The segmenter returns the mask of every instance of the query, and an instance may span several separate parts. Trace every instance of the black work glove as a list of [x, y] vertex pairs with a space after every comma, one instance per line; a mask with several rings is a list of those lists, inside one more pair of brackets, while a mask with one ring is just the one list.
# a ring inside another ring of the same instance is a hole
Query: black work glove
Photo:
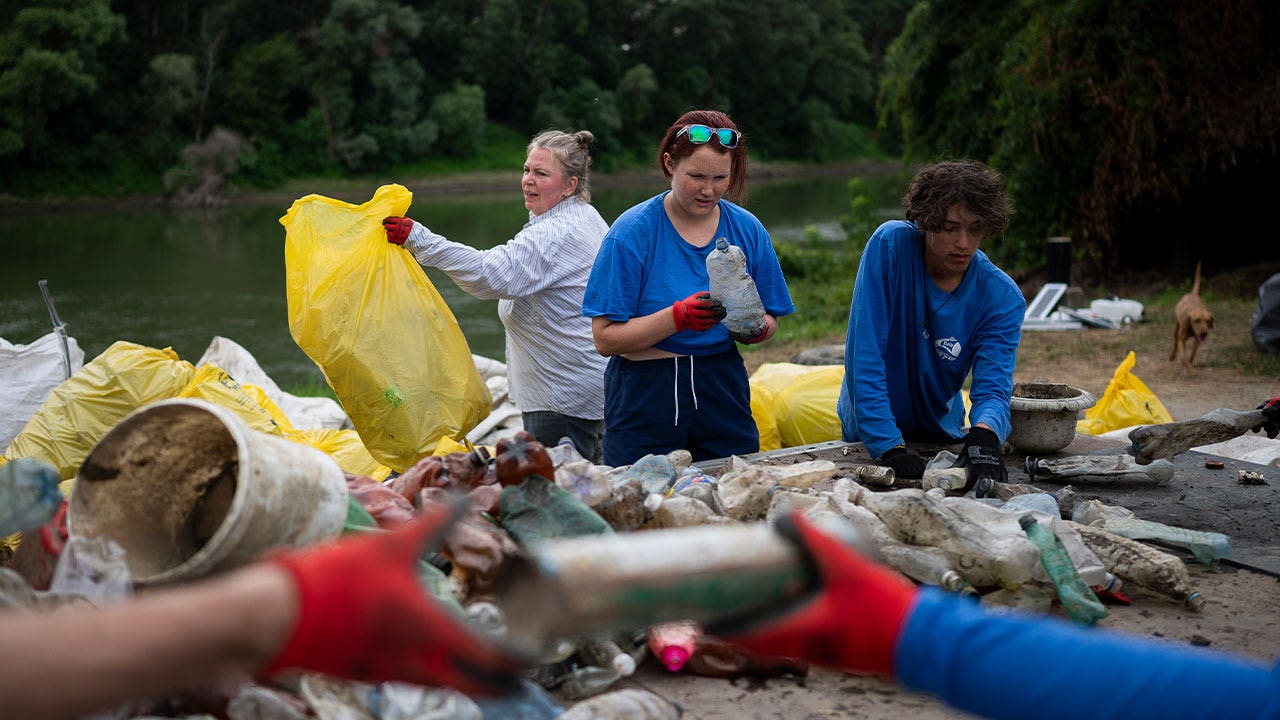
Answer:
[[995, 484], [1007, 482], [1007, 473], [1001, 454], [1001, 443], [995, 432], [981, 427], [973, 427], [965, 437], [963, 446], [957, 459], [952, 467], [968, 467], [968, 480], [964, 488], [965, 492], [973, 488], [975, 496], [981, 498], [991, 496], [994, 492]]
[[1252, 429], [1253, 432], [1265, 431], [1269, 439], [1275, 439], [1280, 432], [1280, 397], [1274, 397], [1259, 405], [1256, 409], [1262, 410], [1267, 420]]
[[877, 462], [881, 465], [889, 467], [894, 471], [895, 477], [905, 479], [922, 479], [927, 462], [918, 454], [901, 445], [892, 448], [884, 453]]

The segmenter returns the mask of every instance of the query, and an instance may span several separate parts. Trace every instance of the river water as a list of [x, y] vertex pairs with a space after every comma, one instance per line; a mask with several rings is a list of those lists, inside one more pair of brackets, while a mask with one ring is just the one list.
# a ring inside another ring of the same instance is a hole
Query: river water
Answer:
[[[293, 341], [288, 328], [284, 260], [284, 228], [278, 223], [290, 203], [227, 206], [214, 211], [189, 212], [157, 207], [0, 214], [0, 239], [5, 253], [0, 263], [0, 338], [15, 344], [28, 344], [51, 330], [50, 318], [37, 283], [45, 278], [60, 318], [90, 360], [118, 339], [158, 348], [171, 347], [184, 360], [196, 363], [215, 336], [227, 337], [245, 347], [276, 382], [286, 388], [313, 386], [324, 381], [318, 369]], [[848, 175], [752, 181], [747, 206], [760, 218], [777, 243], [802, 241], [809, 226], [829, 240], [843, 238], [837, 218], [849, 208]], [[528, 219], [517, 187], [506, 193], [415, 195], [410, 215], [453, 240], [484, 249], [507, 241]], [[503, 333], [494, 301], [479, 301], [465, 294], [438, 270], [427, 274], [452, 309], [474, 353], [504, 360]], [[594, 191], [593, 203], [608, 222], [628, 207], [663, 189], [659, 186], [610, 188], [606, 185]], [[898, 177], [863, 177], [882, 215], [894, 217]], [[342, 197], [356, 204], [369, 198]]]

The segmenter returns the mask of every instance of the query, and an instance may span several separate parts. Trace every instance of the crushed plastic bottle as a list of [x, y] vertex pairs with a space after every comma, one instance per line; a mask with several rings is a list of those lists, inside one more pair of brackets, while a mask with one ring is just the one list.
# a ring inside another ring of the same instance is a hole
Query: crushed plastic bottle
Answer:
[[603, 667], [592, 665], [584, 665], [571, 670], [560, 684], [558, 691], [561, 696], [569, 700], [578, 700], [598, 695], [614, 685], [622, 676], [611, 667]]
[[52, 519], [64, 498], [58, 488], [60, 478], [56, 469], [51, 465], [35, 458], [21, 457], [0, 465], [0, 537], [40, 527]]
[[1028, 538], [1040, 549], [1040, 560], [1054, 585], [1064, 609], [1072, 620], [1080, 624], [1090, 626], [1107, 615], [1107, 611], [1088, 586], [1081, 579], [1065, 548], [1051, 530], [1038, 522], [1033, 513], [1026, 513], [1018, 519]]
[[593, 509], [616, 531], [621, 532], [635, 530], [645, 525], [653, 516], [661, 501], [661, 495], [647, 493], [635, 478], [614, 481], [612, 485], [611, 498]]
[[[521, 720], [554, 720], [570, 716], [552, 695], [537, 684], [527, 679], [521, 679], [518, 692], [507, 695], [492, 697], [478, 696], [472, 700], [481, 710], [484, 718], [517, 718]], [[582, 718], [592, 717], [589, 715], [578, 715]]]
[[71, 536], [64, 548], [54, 572], [49, 588], [50, 593], [63, 596], [81, 597], [99, 607], [123, 600], [131, 594], [133, 585], [131, 572], [127, 563], [125, 550], [113, 540], [104, 536], [95, 537]]
[[404, 683], [387, 682], [374, 686], [366, 697], [365, 706], [380, 720], [482, 720], [483, 714], [480, 707], [466, 695], [448, 688], [430, 688]]
[[777, 486], [776, 477], [764, 467], [743, 462], [738, 458], [732, 458], [738, 461], [732, 464], [732, 468], [721, 475], [717, 484], [718, 492], [726, 515], [740, 521], [753, 521], [765, 517], [770, 506], [771, 500], [770, 492]]
[[526, 547], [535, 542], [550, 538], [613, 532], [608, 523], [574, 494], [561, 488], [542, 476], [534, 474], [529, 476], [521, 483], [504, 487], [499, 504], [499, 522], [517, 544]]
[[[558, 486], [574, 494], [590, 507], [597, 507], [612, 498], [612, 487], [601, 468], [582, 457], [568, 438], [563, 438], [556, 447], [548, 451], [553, 457], [555, 481]], [[561, 462], [554, 462], [558, 457]]]
[[742, 342], [758, 337], [765, 329], [765, 313], [761, 299], [753, 279], [747, 271], [746, 258], [741, 248], [730, 244], [725, 237], [716, 238], [715, 247], [706, 258], [706, 267], [709, 278], [709, 290], [712, 298], [720, 301], [726, 309], [726, 317], [721, 321], [735, 341]]
[[677, 472], [668, 456], [660, 454], [650, 454], [642, 457], [630, 466], [620, 472], [614, 480], [614, 484], [628, 480], [636, 480], [647, 493], [663, 494], [677, 479]]
[[633, 656], [622, 650], [618, 643], [606, 638], [589, 639], [579, 642], [578, 651], [584, 661], [591, 665], [612, 669], [621, 677], [631, 676], [636, 671], [636, 661]]
[[802, 659], [759, 655], [727, 641], [705, 634], [697, 637], [694, 652], [687, 664], [688, 670], [694, 674], [711, 677], [734, 678], [745, 676], [760, 678], [790, 675], [803, 678], [808, 675], [809, 663]]

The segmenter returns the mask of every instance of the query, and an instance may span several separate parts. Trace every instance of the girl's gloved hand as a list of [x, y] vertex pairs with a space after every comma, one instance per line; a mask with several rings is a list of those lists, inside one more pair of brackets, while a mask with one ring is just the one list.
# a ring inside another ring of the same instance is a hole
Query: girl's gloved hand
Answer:
[[467, 694], [504, 694], [517, 689], [522, 662], [494, 641], [469, 627], [465, 619], [429, 595], [417, 579], [417, 564], [425, 549], [442, 538], [452, 520], [453, 511], [448, 505], [396, 531], [372, 533], [354, 539], [275, 555], [267, 560], [286, 569], [296, 583], [300, 608], [297, 624], [282, 650], [266, 669], [268, 676], [291, 669], [309, 670], [367, 682], [399, 681], [431, 686], [449, 686]]
[[771, 616], [749, 621], [751, 627], [712, 628], [714, 634], [760, 654], [805, 659], [818, 664], [853, 672], [864, 672], [892, 675], [896, 645], [915, 601], [917, 587], [896, 573], [864, 557], [837, 538], [820, 530], [798, 513], [793, 512], [777, 521], [777, 532], [799, 545], [813, 566], [820, 581], [812, 596]]

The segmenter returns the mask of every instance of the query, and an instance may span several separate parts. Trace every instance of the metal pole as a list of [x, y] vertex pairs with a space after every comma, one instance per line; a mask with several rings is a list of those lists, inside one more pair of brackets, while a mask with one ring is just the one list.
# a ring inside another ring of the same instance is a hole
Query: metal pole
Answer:
[[47, 279], [40, 279], [38, 284], [49, 313], [53, 327], [61, 342], [65, 373], [67, 378], [71, 377], [72, 373], [69, 349], [65, 323], [60, 320], [48, 289]]

